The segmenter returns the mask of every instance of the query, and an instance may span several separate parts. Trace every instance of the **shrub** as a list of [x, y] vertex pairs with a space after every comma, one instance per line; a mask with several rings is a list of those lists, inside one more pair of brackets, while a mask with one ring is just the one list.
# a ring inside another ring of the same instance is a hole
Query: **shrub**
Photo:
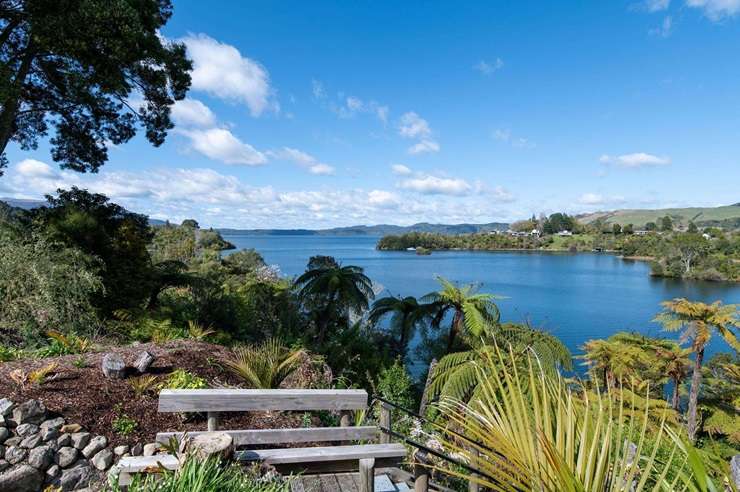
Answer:
[[232, 356], [224, 361], [226, 368], [240, 378], [250, 387], [261, 389], [271, 389], [278, 388], [282, 382], [298, 367], [306, 355], [304, 350], [292, 350], [282, 345], [278, 339], [269, 339], [258, 345], [244, 346], [234, 349]]
[[47, 332], [50, 343], [45, 347], [41, 348], [38, 352], [39, 357], [52, 357], [65, 355], [80, 354], [88, 352], [92, 347], [92, 342], [88, 339], [84, 337], [80, 337], [73, 334], [69, 335], [65, 335], [57, 331], [52, 330]]
[[153, 391], [156, 387], [156, 383], [157, 379], [156, 376], [148, 375], [145, 375], [133, 378], [128, 381], [133, 390], [136, 397], [140, 397], [147, 393]]
[[182, 369], [177, 369], [170, 374], [167, 378], [166, 381], [159, 385], [159, 389], [203, 389], [208, 387], [206, 381], [202, 378], [192, 373]]
[[27, 377], [27, 381], [32, 384], [41, 385], [45, 383], [48, 376], [56, 371], [57, 365], [56, 363], [52, 363], [36, 370], [30, 372]]
[[126, 436], [132, 434], [138, 427], [138, 422], [134, 419], [130, 417], [125, 414], [119, 414], [112, 422], [112, 427], [113, 431], [122, 436]]

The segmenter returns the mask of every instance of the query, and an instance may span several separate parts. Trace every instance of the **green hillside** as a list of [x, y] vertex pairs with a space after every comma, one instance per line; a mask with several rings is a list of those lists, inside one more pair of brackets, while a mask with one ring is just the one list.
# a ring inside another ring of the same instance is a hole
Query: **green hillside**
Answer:
[[632, 224], [638, 227], [642, 227], [649, 222], [657, 222], [666, 215], [670, 216], [676, 225], [688, 225], [689, 221], [693, 221], [699, 226], [718, 226], [728, 228], [740, 228], [740, 202], [733, 205], [717, 207], [700, 207], [657, 209], [653, 210], [647, 209], [629, 209], [595, 213], [579, 216], [578, 220], [585, 224], [593, 222], [601, 217], [608, 223], [617, 223], [621, 225]]

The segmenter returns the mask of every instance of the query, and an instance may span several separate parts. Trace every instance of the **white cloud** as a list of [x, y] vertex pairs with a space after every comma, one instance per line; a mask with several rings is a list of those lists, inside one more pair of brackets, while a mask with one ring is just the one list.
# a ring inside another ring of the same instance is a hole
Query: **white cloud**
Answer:
[[585, 205], [592, 205], [621, 204], [625, 202], [624, 197], [618, 195], [610, 196], [605, 196], [598, 193], [589, 192], [581, 195], [578, 199], [578, 203]]
[[733, 17], [740, 12], [740, 0], [686, 0], [686, 5], [690, 7], [702, 9], [706, 17], [713, 21], [719, 21], [728, 17]]
[[391, 207], [399, 205], [399, 197], [394, 193], [382, 190], [373, 190], [368, 193], [368, 203], [381, 207]]
[[623, 167], [632, 168], [636, 168], [650, 166], [660, 166], [670, 164], [671, 160], [668, 156], [658, 156], [642, 152], [637, 153], [626, 154], [618, 156], [602, 155], [599, 159], [600, 162], [604, 164], [615, 164]]
[[650, 12], [656, 12], [665, 10], [669, 8], [670, 4], [670, 0], [645, 0], [645, 8]]
[[326, 99], [326, 93], [323, 84], [319, 81], [314, 79], [310, 82], [312, 82], [312, 94], [315, 99]]
[[172, 117], [174, 122], [179, 125], [188, 126], [211, 127], [215, 125], [216, 121], [216, 117], [209, 107], [200, 101], [195, 99], [188, 98], [176, 102], [172, 107]]
[[25, 159], [16, 164], [16, 169], [19, 174], [25, 177], [32, 178], [51, 178], [56, 177], [56, 173], [47, 163], [32, 159]]
[[468, 194], [472, 192], [473, 188], [469, 183], [462, 179], [456, 178], [444, 178], [433, 176], [424, 176], [407, 179], [399, 183], [399, 187], [403, 189], [414, 191], [424, 194], [431, 194], [454, 195], [460, 196]]
[[241, 141], [228, 130], [220, 128], [212, 128], [203, 130], [197, 129], [186, 129], [178, 130], [177, 133], [184, 135], [190, 139], [190, 145], [192, 149], [202, 154], [211, 159], [217, 160], [229, 164], [251, 165], [249, 166], [260, 165], [266, 163], [267, 159], [265, 155], [250, 145]]
[[393, 174], [400, 175], [408, 175], [412, 174], [412, 170], [408, 167], [402, 164], [393, 164], [391, 167]]
[[307, 153], [297, 149], [288, 147], [282, 147], [284, 148], [274, 151], [268, 151], [267, 154], [271, 157], [277, 159], [290, 161], [295, 163], [302, 167], [306, 168], [311, 174], [320, 175], [333, 175], [335, 172], [335, 168], [327, 164], [320, 162], [314, 157]]
[[504, 64], [503, 60], [500, 58], [496, 58], [496, 60], [490, 63], [483, 60], [481, 60], [473, 66], [473, 69], [478, 71], [486, 75], [489, 75], [503, 68]]
[[490, 193], [494, 200], [504, 203], [505, 202], [512, 202], [516, 200], [513, 194], [505, 188], [501, 186], [496, 186]]
[[266, 69], [256, 61], [241, 55], [238, 49], [233, 46], [220, 42], [204, 34], [188, 35], [182, 39], [193, 62], [192, 81], [192, 89], [204, 91], [216, 97], [229, 101], [246, 104], [253, 116], [260, 116], [266, 109], [277, 106], [271, 100], [273, 91], [270, 86], [269, 75]]
[[384, 125], [387, 121], [389, 110], [388, 106], [382, 105], [377, 102], [372, 100], [368, 101], [364, 101], [358, 97], [354, 96], [343, 97], [340, 104], [331, 103], [328, 107], [341, 118], [351, 118], [360, 113], [375, 115]]
[[526, 138], [512, 135], [511, 130], [507, 128], [500, 128], [494, 130], [493, 134], [493, 138], [498, 141], [507, 143], [516, 148], [525, 148], [530, 149], [536, 147], [535, 143]]
[[666, 16], [663, 20], [660, 26], [650, 30], [649, 33], [652, 35], [656, 35], [664, 38], [669, 37], [672, 31], [672, 20], [671, 16]]
[[417, 143], [408, 148], [408, 153], [413, 155], [430, 152], [431, 153], [440, 151], [440, 146], [435, 140], [431, 138], [432, 132], [430, 127], [427, 121], [414, 112], [407, 112], [401, 116], [399, 124], [399, 133], [402, 137], [410, 139], [419, 139]]

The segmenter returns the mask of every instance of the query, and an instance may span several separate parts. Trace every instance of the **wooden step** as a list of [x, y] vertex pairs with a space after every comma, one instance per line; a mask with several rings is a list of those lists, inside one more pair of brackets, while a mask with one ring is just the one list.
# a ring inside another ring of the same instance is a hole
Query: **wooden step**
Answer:
[[[235, 430], [218, 430], [230, 435], [235, 446], [262, 445], [290, 443], [296, 443], [342, 441], [368, 441], [377, 439], [379, 434], [379, 428], [375, 426], [352, 426], [346, 427], [291, 428], [283, 429]], [[194, 437], [207, 432], [168, 432], [157, 434], [156, 441], [162, 443], [168, 443], [170, 438], [175, 438], [179, 441], [183, 435]]]
[[401, 459], [406, 456], [406, 449], [402, 444], [394, 443], [390, 444], [377, 444], [297, 448], [254, 450], [236, 451], [237, 460], [248, 461], [263, 461], [270, 464], [317, 463], [323, 462], [359, 460], [365, 458], [396, 458]]
[[179, 461], [174, 455], [165, 455], [126, 457], [121, 458], [111, 471], [112, 475], [118, 474], [118, 485], [123, 486], [131, 485], [132, 480], [132, 474], [146, 472], [152, 472], [161, 467], [168, 470], [177, 470], [179, 467]]

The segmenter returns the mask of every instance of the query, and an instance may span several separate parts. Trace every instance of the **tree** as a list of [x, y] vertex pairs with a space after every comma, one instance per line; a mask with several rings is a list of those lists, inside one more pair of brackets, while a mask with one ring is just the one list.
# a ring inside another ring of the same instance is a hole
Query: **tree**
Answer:
[[390, 329], [392, 333], [397, 334], [398, 338], [398, 353], [405, 354], [407, 348], [408, 342], [413, 336], [416, 329], [423, 320], [429, 317], [431, 313], [431, 306], [427, 304], [420, 304], [415, 297], [409, 296], [404, 298], [392, 296], [388, 296], [375, 301], [369, 314], [368, 319], [369, 322], [375, 324], [388, 315], [390, 315]]
[[698, 228], [694, 222], [692, 221], [690, 221], [688, 225], [687, 232], [692, 233], [699, 233]]
[[622, 228], [620, 224], [616, 223], [614, 223], [612, 227], [612, 231], [614, 235], [618, 235], [622, 233]]
[[356, 266], [341, 266], [332, 257], [313, 257], [309, 262], [309, 267], [306, 272], [296, 279], [295, 284], [299, 291], [299, 297], [304, 305], [316, 309], [317, 323], [318, 327], [317, 340], [319, 344], [323, 343], [327, 326], [334, 312], [338, 311], [343, 317], [348, 318], [351, 313], [357, 313], [368, 309], [370, 300], [374, 298], [371, 280], [363, 272], [363, 268]]
[[654, 222], [647, 222], [645, 225], [645, 230], [650, 231], [656, 231], [657, 229], [657, 224]]
[[633, 224], [629, 223], [631, 224], [626, 224], [626, 225], [622, 227], [622, 231], [621, 231], [623, 234], [630, 235], [634, 233], [634, 228]]
[[660, 361], [660, 368], [670, 380], [672, 384], [672, 390], [671, 405], [674, 410], [678, 410], [680, 401], [680, 387], [683, 381], [688, 375], [690, 367], [690, 358], [689, 360], [690, 349], [683, 349], [678, 344], [672, 343], [671, 347], [661, 348], [657, 349], [657, 355]]
[[669, 232], [673, 230], [673, 224], [672, 220], [670, 216], [667, 215], [661, 218], [661, 230], [667, 232]]
[[655, 319], [662, 324], [666, 331], [678, 331], [683, 330], [682, 339], [691, 340], [691, 348], [695, 354], [689, 398], [687, 421], [689, 439], [694, 440], [697, 428], [697, 404], [702, 375], [702, 366], [705, 349], [714, 332], [719, 333], [736, 351], [740, 350], [740, 345], [733, 330], [740, 327], [740, 320], [738, 316], [738, 309], [736, 305], [723, 305], [720, 300], [710, 304], [699, 302], [692, 302], [684, 298], [679, 298], [661, 303], [664, 309]]
[[[183, 99], [190, 85], [191, 62], [187, 59], [184, 45], [167, 41], [159, 33], [172, 14], [171, 0], [112, 0], [105, 2], [90, 0], [0, 0], [0, 157], [0, 174], [7, 163], [6, 147], [13, 140], [25, 150], [35, 149], [39, 140], [48, 134], [51, 125], [56, 133], [50, 140], [52, 158], [63, 167], [83, 172], [96, 170], [107, 161], [107, 146], [125, 143], [133, 137], [140, 126], [144, 128], [147, 139], [155, 146], [161, 145], [171, 127], [170, 108], [174, 101]], [[133, 104], [132, 99], [142, 99], [141, 104]]]
[[683, 234], [678, 234], [673, 240], [673, 244], [680, 256], [684, 267], [684, 273], [688, 275], [691, 271], [692, 263], [695, 259], [699, 258], [705, 254], [709, 248], [709, 244], [708, 241], [698, 234], [685, 233]]
[[604, 388], [614, 388], [618, 382], [630, 382], [630, 378], [636, 377], [635, 362], [640, 355], [639, 351], [636, 347], [613, 340], [594, 339], [586, 342], [582, 347], [584, 354], [579, 357], [585, 360], [584, 364], [588, 366], [590, 371], [594, 377], [600, 377]]
[[436, 312], [432, 321], [432, 326], [439, 326], [449, 312], [453, 313], [453, 318], [450, 327], [446, 353], [451, 353], [456, 337], [460, 334], [469, 335], [473, 337], [480, 337], [488, 327], [497, 325], [500, 319], [500, 312], [494, 301], [497, 297], [491, 294], [476, 293], [477, 286], [473, 284], [465, 285], [461, 287], [441, 277], [436, 277], [443, 289], [428, 294], [421, 298], [422, 302], [433, 304]]

